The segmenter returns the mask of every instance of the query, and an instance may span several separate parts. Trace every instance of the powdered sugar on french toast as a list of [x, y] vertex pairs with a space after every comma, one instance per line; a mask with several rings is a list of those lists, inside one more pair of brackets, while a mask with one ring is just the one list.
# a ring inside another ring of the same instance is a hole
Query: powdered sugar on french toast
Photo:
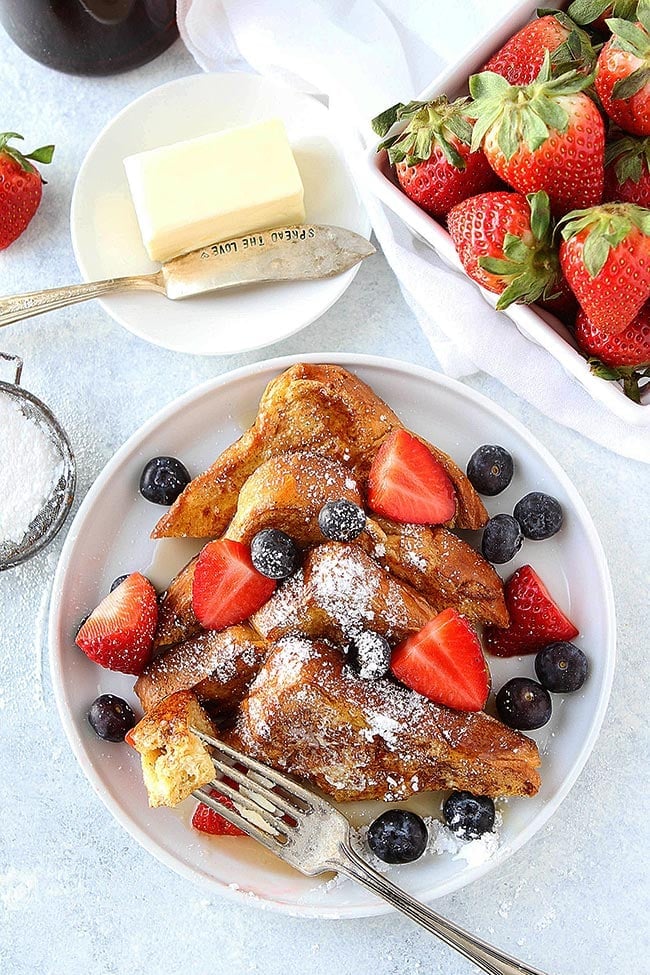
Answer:
[[373, 600], [379, 590], [379, 583], [376, 576], [369, 575], [363, 564], [350, 557], [350, 549], [346, 546], [327, 546], [320, 550], [318, 559], [314, 560], [309, 581], [316, 602], [338, 625], [345, 636], [351, 636], [374, 619]]

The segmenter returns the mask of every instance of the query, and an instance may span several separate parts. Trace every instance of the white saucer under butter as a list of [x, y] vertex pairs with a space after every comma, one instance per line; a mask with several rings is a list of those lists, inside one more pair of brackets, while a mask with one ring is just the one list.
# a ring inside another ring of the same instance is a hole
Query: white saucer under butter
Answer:
[[[296, 915], [336, 918], [381, 914], [391, 909], [351, 881], [331, 888], [322, 877], [303, 877], [249, 839], [204, 837], [188, 825], [195, 803], [191, 798], [176, 809], [149, 810], [137, 756], [124, 745], [110, 745], [94, 736], [85, 715], [97, 693], [116, 693], [140, 708], [132, 692], [133, 678], [99, 669], [73, 645], [77, 622], [102, 598], [116, 575], [142, 568], [160, 588], [197, 551], [194, 539], [165, 539], [155, 544], [148, 535], [163, 510], [143, 500], [136, 489], [144, 460], [169, 453], [181, 458], [193, 474], [202, 470], [253, 421], [261, 393], [269, 380], [296, 361], [337, 362], [358, 374], [396, 411], [411, 429], [437, 443], [463, 466], [479, 443], [500, 443], [513, 452], [516, 468], [512, 483], [501, 496], [484, 499], [490, 514], [510, 510], [522, 495], [533, 488], [554, 494], [563, 506], [566, 521], [560, 533], [545, 542], [527, 541], [510, 565], [497, 567], [504, 577], [528, 561], [537, 569], [557, 601], [582, 630], [576, 641], [589, 657], [590, 675], [580, 692], [555, 696], [552, 721], [533, 735], [542, 754], [542, 789], [533, 799], [511, 799], [504, 808], [500, 850], [492, 858], [475, 865], [447, 854], [426, 856], [414, 863], [393, 868], [392, 879], [424, 901], [447, 894], [499, 867], [549, 820], [573, 785], [594, 746], [607, 706], [615, 660], [615, 627], [613, 597], [604, 552], [589, 514], [577, 491], [550, 453], [521, 425], [491, 401], [458, 382], [414, 365], [371, 356], [327, 354], [282, 358], [248, 366], [201, 385], [163, 409], [135, 433], [109, 462], [86, 496], [69, 531], [53, 584], [49, 625], [50, 665], [54, 695], [69, 742], [86, 776], [111, 813], [146, 850], [190, 880], [206, 883], [211, 893]], [[489, 660], [495, 690], [513, 676], [534, 677], [532, 657]], [[410, 805], [421, 813], [439, 815], [439, 797], [423, 794]], [[383, 805], [354, 803], [356, 817], [378, 814]], [[582, 829], [575, 804], [562, 829]], [[521, 853], [518, 870], [528, 869], [530, 860]], [[544, 878], [537, 875], [543, 900]], [[570, 834], [561, 839], [570, 846]]]
[[[296, 93], [287, 87], [247, 73], [191, 75], [156, 88], [129, 105], [108, 124], [88, 151], [76, 181], [71, 210], [72, 244], [82, 277], [87, 281], [155, 271], [143, 245], [123, 165], [125, 156], [229, 128], [272, 118], [283, 119], [304, 185], [307, 222], [337, 225], [369, 237], [370, 224], [346, 164], [333, 120], [325, 106], [311, 96]], [[265, 284], [225, 293], [201, 295], [175, 303], [153, 293], [118, 294], [99, 299], [106, 311], [119, 323], [145, 340], [176, 351], [207, 355], [228, 355], [266, 346], [289, 336], [317, 319], [341, 296], [356, 275], [357, 267], [336, 277], [317, 281]]]

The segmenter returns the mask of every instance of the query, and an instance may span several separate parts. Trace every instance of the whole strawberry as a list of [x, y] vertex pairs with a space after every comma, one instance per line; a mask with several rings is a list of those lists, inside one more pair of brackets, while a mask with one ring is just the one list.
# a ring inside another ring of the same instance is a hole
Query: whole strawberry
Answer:
[[557, 252], [552, 243], [552, 228], [547, 194], [542, 191], [525, 197], [520, 194], [508, 192], [490, 192], [473, 197], [456, 206], [448, 215], [448, 228], [464, 268], [470, 277], [489, 291], [501, 295], [496, 306], [500, 310], [515, 302], [531, 303], [544, 297], [549, 298], [556, 293], [558, 280], [561, 276]]
[[605, 155], [605, 178], [604, 201], [630, 202], [646, 208], [650, 208], [650, 138], [642, 139], [625, 136], [606, 146]]
[[607, 19], [613, 17], [634, 20], [636, 16], [637, 0], [597, 0], [574, 0], [567, 9], [567, 15], [576, 23], [582, 26], [589, 25], [601, 32], [608, 32]]
[[632, 204], [608, 203], [590, 209], [569, 214], [560, 224], [563, 240], [560, 247], [560, 261], [563, 272], [581, 306], [596, 327], [614, 335], [624, 330], [632, 321], [650, 296], [650, 211]]
[[577, 71], [570, 71], [555, 79], [551, 78], [550, 56], [547, 51], [544, 63], [536, 81], [527, 86], [512, 86], [499, 75], [488, 72], [470, 77], [470, 91], [475, 100], [467, 109], [467, 114], [476, 119], [472, 139], [472, 149], [482, 147], [491, 166], [502, 179], [523, 194], [544, 190], [548, 194], [553, 215], [560, 216], [570, 211], [599, 203], [602, 197], [604, 174], [604, 122], [594, 103], [583, 91], [591, 80]]
[[41, 201], [43, 181], [38, 171], [30, 160], [46, 164], [50, 163], [54, 152], [54, 146], [45, 146], [25, 155], [9, 143], [13, 140], [22, 139], [22, 135], [12, 132], [0, 133], [0, 249], [5, 249], [22, 234], [35, 214]]
[[387, 149], [390, 162], [394, 165], [397, 178], [406, 195], [432, 216], [442, 217], [462, 199], [501, 185], [482, 152], [470, 150], [472, 128], [464, 113], [468, 99], [460, 99], [450, 104], [444, 95], [430, 103], [415, 102], [395, 106], [373, 120], [373, 129], [380, 135], [385, 135], [395, 121], [409, 120], [403, 132], [382, 142], [377, 150]]
[[589, 362], [593, 373], [607, 380], [622, 380], [625, 394], [638, 403], [640, 395], [639, 381], [650, 368], [650, 305], [646, 304], [628, 326], [620, 333], [613, 335], [596, 327], [583, 310], [579, 311], [575, 326], [575, 337], [581, 349], [590, 357]]
[[504, 46], [496, 52], [484, 66], [483, 71], [490, 71], [502, 75], [511, 85], [527, 85], [535, 80], [542, 67], [547, 50], [551, 55], [552, 74], [558, 75], [575, 68], [589, 74], [593, 69], [596, 56], [587, 33], [579, 28], [566, 14], [559, 12], [553, 15], [547, 14], [527, 24], [508, 40]]
[[637, 15], [639, 19], [635, 24], [623, 19], [611, 19], [607, 21], [613, 35], [600, 52], [597, 63], [595, 82], [595, 87], [604, 109], [609, 117], [623, 129], [635, 135], [650, 136], [650, 0], [639, 0]]

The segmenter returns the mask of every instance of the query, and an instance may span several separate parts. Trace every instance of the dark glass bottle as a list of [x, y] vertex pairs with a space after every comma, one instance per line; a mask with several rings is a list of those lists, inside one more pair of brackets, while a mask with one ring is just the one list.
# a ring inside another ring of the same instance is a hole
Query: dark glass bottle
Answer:
[[175, 14], [175, 0], [0, 0], [0, 21], [11, 38], [32, 58], [54, 69], [68, 73], [90, 75], [107, 75], [130, 69], [145, 63], [164, 51], [178, 36]]

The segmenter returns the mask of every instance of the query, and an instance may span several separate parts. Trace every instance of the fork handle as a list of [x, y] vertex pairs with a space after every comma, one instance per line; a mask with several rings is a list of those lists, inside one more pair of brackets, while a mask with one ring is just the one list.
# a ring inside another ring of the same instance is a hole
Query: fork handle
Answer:
[[545, 975], [539, 970], [531, 967], [500, 951], [467, 932], [452, 922], [444, 918], [412, 897], [406, 892], [373, 869], [352, 847], [345, 844], [340, 847], [341, 858], [336, 862], [336, 869], [382, 898], [454, 949], [490, 975]]
[[125, 291], [144, 290], [164, 291], [164, 286], [159, 272], [149, 275], [115, 278], [94, 282], [50, 289], [0, 298], [0, 327], [34, 316], [108, 294]]

